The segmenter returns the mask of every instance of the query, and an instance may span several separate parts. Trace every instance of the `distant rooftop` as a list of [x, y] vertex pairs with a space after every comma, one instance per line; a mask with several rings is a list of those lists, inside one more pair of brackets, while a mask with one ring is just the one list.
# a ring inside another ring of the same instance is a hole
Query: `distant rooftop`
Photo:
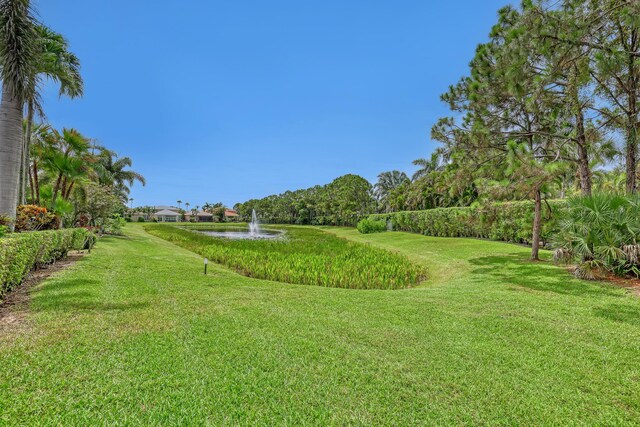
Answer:
[[158, 211], [157, 210], [156, 215], [161, 216], [176, 216], [180, 215], [176, 212], [172, 210], [167, 209], [163, 209], [163, 210]]
[[178, 211], [178, 208], [174, 206], [155, 206], [155, 208], [157, 211], [164, 210], [169, 210]]
[[[199, 216], [214, 216], [210, 213], [205, 211], [198, 211], [197, 214]], [[190, 216], [192, 215], [191, 211], [187, 211], [185, 214], [185, 216]]]

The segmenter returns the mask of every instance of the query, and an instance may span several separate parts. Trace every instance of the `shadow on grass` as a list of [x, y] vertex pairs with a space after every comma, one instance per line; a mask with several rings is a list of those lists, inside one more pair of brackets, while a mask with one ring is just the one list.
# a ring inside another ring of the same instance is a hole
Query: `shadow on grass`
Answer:
[[475, 275], [482, 275], [489, 279], [509, 285], [522, 286], [533, 290], [578, 296], [612, 296], [621, 297], [622, 295], [611, 288], [599, 283], [583, 281], [574, 278], [565, 270], [547, 262], [532, 262], [525, 256], [518, 254], [510, 254], [508, 255], [479, 257], [469, 260], [470, 264], [480, 267], [470, 271]]
[[134, 310], [146, 308], [150, 305], [148, 302], [117, 302], [101, 300], [99, 294], [85, 288], [99, 283], [98, 281], [90, 279], [73, 279], [58, 282], [50, 285], [39, 292], [33, 298], [33, 307], [37, 310], [64, 311], [77, 310], [107, 311], [126, 310]]
[[640, 308], [631, 306], [627, 306], [619, 304], [612, 304], [605, 307], [594, 308], [594, 314], [597, 316], [618, 322], [630, 324], [636, 326], [640, 326]]

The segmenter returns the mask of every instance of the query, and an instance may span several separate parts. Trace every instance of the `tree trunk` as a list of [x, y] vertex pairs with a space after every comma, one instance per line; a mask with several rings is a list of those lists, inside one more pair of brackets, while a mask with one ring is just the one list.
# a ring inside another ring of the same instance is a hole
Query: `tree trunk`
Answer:
[[28, 171], [29, 186], [30, 192], [30, 202], [31, 204], [35, 204], [35, 195], [34, 190], [35, 186], [31, 167], [29, 164]]
[[28, 102], [26, 129], [24, 137], [24, 142], [22, 158], [21, 172], [20, 203], [25, 205], [26, 201], [26, 188], [29, 177], [30, 165], [30, 155], [31, 135], [33, 122], [34, 112], [33, 102]]
[[[638, 118], [637, 101], [637, 87], [638, 83], [637, 74], [637, 68], [635, 63], [636, 59], [633, 55], [629, 55], [628, 60], [628, 92], [627, 103], [628, 107], [627, 111], [626, 142], [626, 190], [628, 194], [634, 194], [636, 190], [636, 185], [637, 143]], [[633, 30], [632, 40], [633, 38], [633, 46], [638, 46], [635, 39], [636, 35]]]
[[76, 181], [71, 181], [69, 185], [65, 195], [64, 196], [64, 200], [68, 200], [71, 194], [71, 192], [74, 186], [75, 182]]
[[40, 189], [39, 185], [38, 168], [38, 164], [36, 159], [34, 158], [33, 170], [32, 175], [33, 173], [33, 182], [34, 186], [32, 189], [34, 201], [35, 204], [40, 205]]
[[60, 189], [61, 182], [63, 177], [62, 173], [59, 173], [58, 177], [55, 184], [52, 195], [51, 206], [52, 210], [54, 208], [58, 193]]
[[[15, 220], [19, 188], [20, 167], [21, 163], [23, 142], [22, 133], [22, 102], [14, 95], [5, 82], [2, 87], [2, 99], [0, 103], [0, 214], [5, 215]], [[13, 225], [10, 225], [10, 229], [13, 230]]]
[[584, 118], [582, 109], [580, 109], [576, 115], [577, 144], [578, 146], [578, 166], [580, 178], [580, 184], [582, 195], [589, 196], [592, 194], [592, 185], [591, 172], [589, 162], [589, 156], [585, 131], [584, 124]]
[[531, 260], [535, 261], [539, 260], [539, 250], [541, 234], [542, 207], [541, 192], [540, 188], [535, 188], [535, 209], [533, 226], [532, 249], [531, 256]]
[[64, 201], [67, 187], [68, 180], [66, 176], [63, 179], [62, 183], [60, 186], [60, 196]]
[[636, 173], [637, 129], [636, 119], [630, 115], [628, 117], [628, 121], [626, 132], [626, 192], [629, 194], [634, 194], [636, 190]]

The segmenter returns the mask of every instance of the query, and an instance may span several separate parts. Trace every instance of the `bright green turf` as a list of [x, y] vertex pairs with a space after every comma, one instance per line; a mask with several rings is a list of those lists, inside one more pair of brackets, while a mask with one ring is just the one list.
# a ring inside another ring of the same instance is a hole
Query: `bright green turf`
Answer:
[[562, 268], [526, 262], [528, 249], [499, 243], [459, 239], [438, 239], [402, 233], [387, 233], [363, 236], [352, 230], [333, 230], [339, 235], [401, 251], [429, 265], [433, 278], [420, 288], [390, 291], [347, 290], [267, 282], [246, 278], [216, 266], [205, 278], [200, 257], [147, 234], [135, 223], [127, 227], [128, 238], [103, 238], [93, 253], [70, 270], [38, 286], [26, 321], [0, 334], [0, 425], [279, 425], [332, 425], [570, 424], [631, 425], [640, 421], [640, 300], [612, 287], [573, 280]]

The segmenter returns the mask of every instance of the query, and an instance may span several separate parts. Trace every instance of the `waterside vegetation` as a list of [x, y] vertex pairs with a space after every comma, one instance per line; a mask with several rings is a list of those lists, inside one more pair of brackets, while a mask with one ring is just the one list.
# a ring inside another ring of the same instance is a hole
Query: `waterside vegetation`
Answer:
[[286, 233], [283, 239], [269, 240], [233, 240], [207, 236], [195, 231], [212, 227], [179, 227], [160, 224], [149, 224], [144, 226], [147, 232], [199, 254], [217, 263], [224, 265], [245, 276], [288, 283], [355, 289], [397, 289], [416, 286], [428, 276], [425, 268], [410, 261], [403, 255], [358, 243], [350, 242], [318, 229], [303, 227], [278, 227], [284, 229]]

